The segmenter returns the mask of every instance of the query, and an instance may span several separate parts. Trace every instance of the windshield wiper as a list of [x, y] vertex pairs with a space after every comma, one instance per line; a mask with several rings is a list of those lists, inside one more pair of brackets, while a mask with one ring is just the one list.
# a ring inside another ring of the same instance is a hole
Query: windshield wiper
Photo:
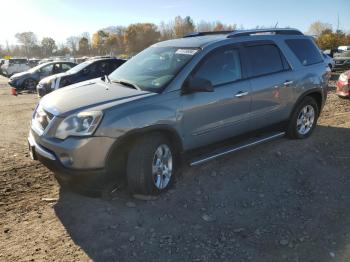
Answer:
[[127, 87], [132, 88], [137, 90], [141, 90], [141, 88], [135, 84], [130, 82], [126, 80], [115, 80], [111, 82], [113, 83], [117, 83]]

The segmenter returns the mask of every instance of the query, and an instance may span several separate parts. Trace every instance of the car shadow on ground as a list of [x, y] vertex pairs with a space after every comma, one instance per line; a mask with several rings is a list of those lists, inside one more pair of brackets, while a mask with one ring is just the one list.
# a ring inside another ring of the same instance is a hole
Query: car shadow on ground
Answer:
[[75, 243], [94, 261], [285, 261], [335, 261], [347, 261], [350, 256], [350, 227], [350, 171], [350, 129], [322, 126], [318, 126], [311, 138], [304, 140], [293, 140], [283, 139], [245, 150], [195, 168], [184, 168], [183, 174], [178, 180], [175, 188], [151, 201], [135, 200], [123, 190], [111, 200], [85, 197], [77, 194], [61, 190], [59, 200], [54, 207], [56, 214]]

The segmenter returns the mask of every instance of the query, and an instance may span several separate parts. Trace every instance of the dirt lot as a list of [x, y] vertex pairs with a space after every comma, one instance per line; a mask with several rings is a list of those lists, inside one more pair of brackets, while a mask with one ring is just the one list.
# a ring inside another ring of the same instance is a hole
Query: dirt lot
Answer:
[[0, 78], [0, 261], [218, 261], [350, 261], [350, 101], [339, 99], [334, 93], [334, 88], [330, 87], [329, 97], [316, 130], [311, 138], [301, 141], [282, 139], [248, 149], [195, 168], [185, 168], [173, 189], [156, 199], [146, 201], [132, 198], [122, 189], [116, 192], [112, 200], [106, 200], [86, 197], [60, 189], [51, 172], [40, 164], [29, 159], [26, 140], [31, 113], [37, 101], [36, 95], [11, 96], [4, 76]]

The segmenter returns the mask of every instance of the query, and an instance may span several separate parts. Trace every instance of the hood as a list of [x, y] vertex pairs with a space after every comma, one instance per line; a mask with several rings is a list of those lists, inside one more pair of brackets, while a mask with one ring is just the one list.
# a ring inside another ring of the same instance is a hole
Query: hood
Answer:
[[13, 79], [18, 79], [24, 77], [26, 77], [32, 74], [28, 71], [24, 71], [26, 72], [17, 73], [13, 75], [12, 75], [10, 79], [12, 80]]
[[115, 83], [109, 84], [99, 79], [92, 81], [90, 80], [59, 89], [43, 97], [40, 102], [44, 109], [57, 116], [58, 115], [63, 117], [86, 109], [97, 108], [100, 110], [106, 109], [114, 105], [126, 102], [146, 96], [157, 94], [145, 91], [142, 91], [130, 88]]
[[68, 73], [58, 73], [60, 74], [56, 74], [54, 75], [48, 76], [44, 78], [39, 82], [43, 83], [50, 82], [55, 79], [60, 78], [64, 76], [69, 75]]

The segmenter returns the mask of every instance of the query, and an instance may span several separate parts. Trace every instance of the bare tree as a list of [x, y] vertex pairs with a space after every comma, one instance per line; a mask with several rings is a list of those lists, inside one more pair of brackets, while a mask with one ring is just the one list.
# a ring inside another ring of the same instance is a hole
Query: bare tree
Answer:
[[175, 17], [174, 35], [179, 38], [182, 37], [187, 34], [195, 31], [195, 28], [194, 23], [191, 17], [187, 16], [184, 18], [183, 18], [180, 16]]
[[70, 48], [72, 52], [73, 56], [74, 55], [77, 53], [78, 45], [80, 38], [80, 37], [75, 36], [72, 36], [68, 37], [66, 41], [67, 43], [68, 48]]
[[21, 32], [23, 33], [19, 33], [15, 34], [16, 39], [17, 37], [18, 42], [22, 44], [24, 48], [26, 57], [27, 56], [29, 56], [30, 50], [32, 48], [37, 44], [37, 39], [36, 35], [32, 32]]
[[44, 56], [51, 56], [56, 48], [57, 48], [56, 45], [55, 40], [49, 37], [44, 37], [41, 42], [42, 52]]
[[320, 22], [322, 21], [317, 21], [313, 23], [309, 26], [309, 28], [307, 32], [310, 36], [311, 35], [318, 37], [324, 32], [322, 31], [328, 30], [332, 31], [332, 27], [331, 24]]

